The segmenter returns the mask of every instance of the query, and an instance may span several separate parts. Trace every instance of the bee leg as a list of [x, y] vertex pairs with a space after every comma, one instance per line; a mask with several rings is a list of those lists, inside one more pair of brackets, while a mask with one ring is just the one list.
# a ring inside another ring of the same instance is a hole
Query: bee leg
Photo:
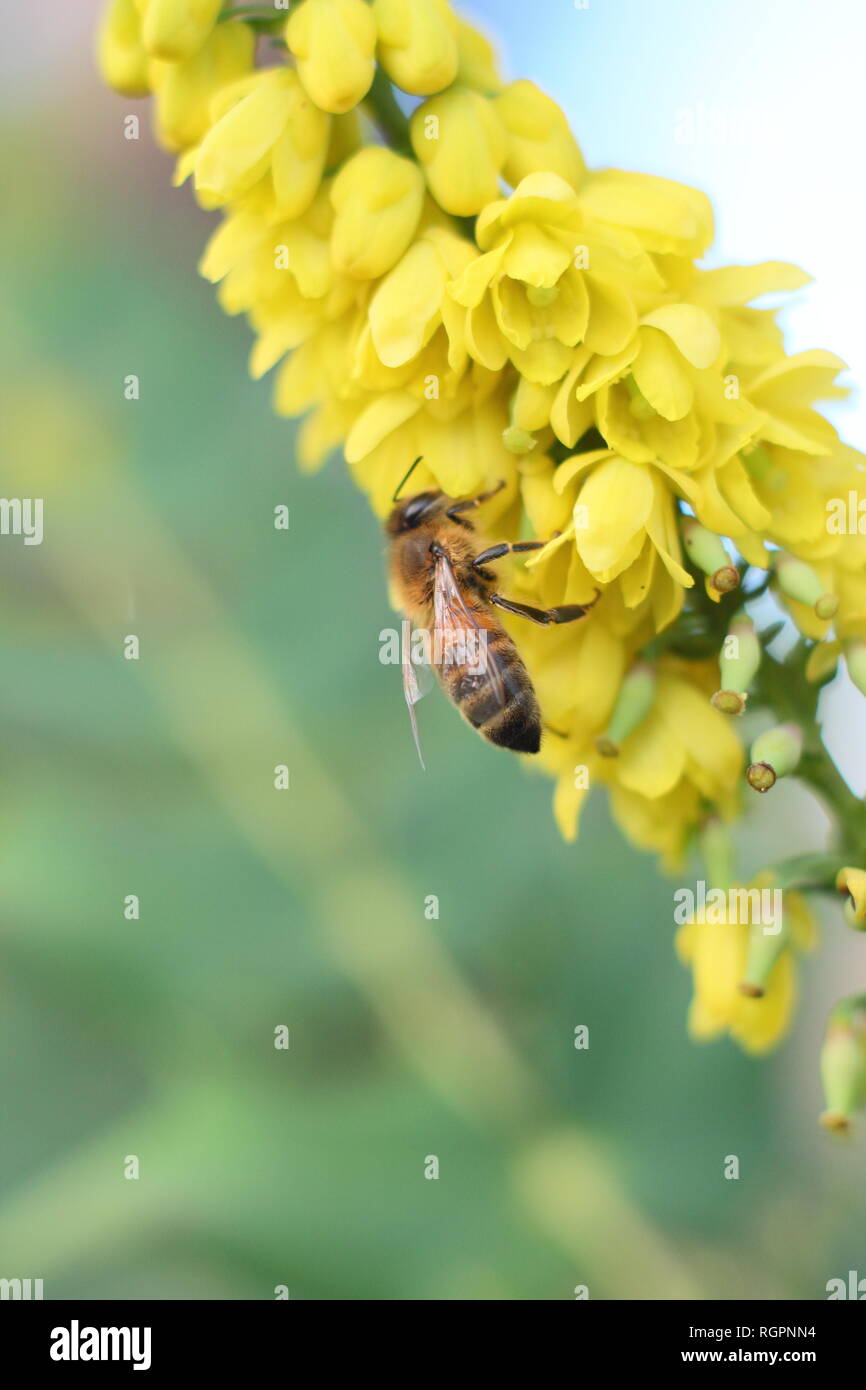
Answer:
[[457, 518], [460, 513], [477, 508], [485, 502], [500, 492], [505, 486], [505, 481], [501, 480], [492, 489], [473, 498], [463, 499], [455, 502], [445, 511], [448, 518], [453, 520]]
[[595, 604], [600, 596], [600, 591], [596, 590], [595, 597], [590, 603], [583, 605], [565, 605], [545, 610], [505, 599], [500, 595], [493, 593], [489, 595], [489, 602], [503, 610], [542, 625], [562, 624], [572, 622], [584, 617]]
[[542, 541], [526, 541], [514, 543], [501, 543], [488, 548], [477, 556], [472, 562], [473, 568], [479, 568], [510, 553], [520, 553], [542, 549], [546, 543]]

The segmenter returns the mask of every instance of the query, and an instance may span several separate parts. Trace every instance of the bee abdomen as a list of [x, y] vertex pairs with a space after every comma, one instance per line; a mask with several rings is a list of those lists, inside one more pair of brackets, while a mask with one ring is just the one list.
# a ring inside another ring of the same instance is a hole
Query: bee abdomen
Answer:
[[[493, 744], [519, 752], [538, 753], [541, 739], [541, 718], [536, 696], [526, 669], [511, 640], [502, 629], [488, 630], [485, 669], [475, 670], [465, 665], [455, 666], [443, 677], [446, 690], [466, 720]], [[494, 666], [499, 679], [492, 674]]]

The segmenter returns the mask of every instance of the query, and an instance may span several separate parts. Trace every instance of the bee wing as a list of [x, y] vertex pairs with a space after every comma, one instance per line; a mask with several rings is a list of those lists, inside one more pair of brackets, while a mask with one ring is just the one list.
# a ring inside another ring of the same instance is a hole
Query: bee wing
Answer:
[[415, 706], [426, 692], [421, 689], [415, 667], [411, 658], [411, 624], [406, 620], [403, 625], [402, 642], [402, 676], [404, 697], [406, 701], [414, 741], [422, 769], [426, 772], [426, 767], [421, 750]]
[[489, 630], [474, 615], [464, 599], [449, 559], [441, 553], [437, 558], [434, 582], [434, 609], [433, 628], [434, 648], [442, 651], [441, 666], [444, 672], [453, 664], [466, 664], [467, 638], [474, 635], [479, 639], [484, 671], [488, 677], [491, 693], [499, 705], [504, 708], [508, 698], [498, 663], [487, 656], [487, 638]]

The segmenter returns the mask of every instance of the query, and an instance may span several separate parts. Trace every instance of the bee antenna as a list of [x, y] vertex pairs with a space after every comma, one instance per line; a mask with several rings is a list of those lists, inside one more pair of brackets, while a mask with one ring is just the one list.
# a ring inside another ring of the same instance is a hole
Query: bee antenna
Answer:
[[418, 456], [414, 461], [401, 481], [394, 493], [392, 499], [392, 504], [395, 504], [398, 500], [401, 492], [406, 483], [411, 476], [415, 469], [422, 461], [424, 456]]

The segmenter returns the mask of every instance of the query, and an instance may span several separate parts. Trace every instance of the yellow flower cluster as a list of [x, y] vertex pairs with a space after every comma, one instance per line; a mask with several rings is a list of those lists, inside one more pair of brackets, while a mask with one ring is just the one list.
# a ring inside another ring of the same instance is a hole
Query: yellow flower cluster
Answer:
[[[246, 315], [255, 337], [250, 369], [256, 378], [274, 369], [276, 411], [302, 417], [299, 462], [313, 469], [338, 448], [380, 517], [412, 458], [424, 456], [415, 481], [459, 497], [506, 484], [483, 514], [491, 539], [535, 537], [550, 542], [509, 578], [514, 597], [546, 607], [601, 598], [586, 621], [557, 629], [519, 628], [518, 642], [538, 692], [547, 733], [539, 761], [556, 778], [555, 811], [563, 834], [573, 837], [587, 788], [603, 782], [624, 833], [675, 866], [708, 813], [735, 815], [746, 758], [728, 714], [741, 711], [755, 666], [720, 673], [717, 653], [664, 641], [691, 615], [713, 610], [749, 568], [765, 572], [802, 633], [815, 642], [809, 673], [823, 680], [844, 650], [866, 667], [866, 538], [827, 525], [828, 507], [859, 487], [864, 464], [814, 407], [844, 393], [834, 381], [844, 364], [826, 350], [787, 356], [773, 309], [751, 307], [761, 295], [802, 287], [809, 277], [783, 262], [705, 270], [697, 264], [714, 238], [711, 206], [703, 193], [664, 179], [614, 170], [588, 171], [562, 110], [530, 81], [503, 82], [490, 43], [441, 0], [318, 0], [226, 13], [219, 0], [110, 0], [99, 39], [103, 73], [123, 93], [153, 92], [158, 140], [178, 157], [177, 183], [190, 179], [201, 204], [223, 214], [200, 265], [227, 313]], [[744, 1030], [703, 992], [699, 1032], [713, 1019]], [[692, 932], [682, 946], [701, 976], [706, 943]], [[405, 120], [394, 89], [420, 99]]]
[[689, 1014], [689, 1031], [696, 1040], [710, 1040], [726, 1032], [751, 1053], [765, 1053], [787, 1029], [796, 1000], [797, 984], [796, 956], [814, 948], [816, 936], [815, 922], [803, 896], [793, 892], [784, 894], [784, 907], [768, 934], [766, 922], [749, 920], [749, 900], [772, 890], [772, 876], [766, 875], [749, 889], [736, 888], [727, 895], [733, 909], [717, 914], [705, 913], [700, 921], [690, 920], [681, 927], [676, 943], [679, 956], [692, 970], [696, 990]]

